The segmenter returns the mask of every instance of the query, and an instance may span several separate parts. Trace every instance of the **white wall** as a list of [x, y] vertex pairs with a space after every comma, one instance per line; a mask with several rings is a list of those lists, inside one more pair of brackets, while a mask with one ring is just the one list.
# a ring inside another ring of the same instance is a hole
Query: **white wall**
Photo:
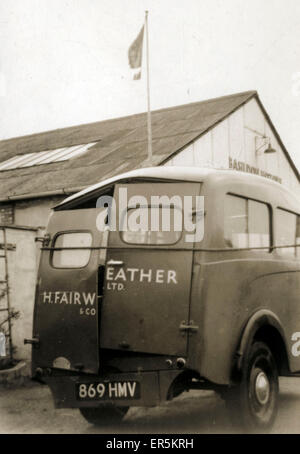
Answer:
[[[8, 251], [8, 268], [10, 296], [10, 308], [20, 312], [20, 317], [16, 320], [12, 320], [12, 343], [16, 348], [15, 359], [30, 359], [31, 350], [29, 346], [25, 346], [23, 341], [25, 337], [32, 338], [32, 327], [34, 300], [37, 270], [37, 250], [38, 246], [35, 239], [37, 232], [33, 230], [20, 230], [7, 228], [6, 233], [8, 243], [15, 244], [16, 248], [14, 251]], [[0, 259], [0, 281], [5, 277], [4, 259]], [[6, 312], [0, 312], [0, 320], [3, 320], [7, 314]], [[2, 308], [6, 305], [6, 300], [4, 297], [1, 301]], [[0, 242], [3, 242], [3, 230], [0, 230]], [[1, 284], [1, 288], [5, 288], [5, 285]]]
[[[251, 100], [227, 118], [204, 135], [168, 161], [165, 165], [178, 165], [223, 168], [229, 168], [229, 157], [237, 162], [241, 162], [277, 177], [281, 178], [283, 184], [287, 186], [295, 192], [299, 192], [299, 183], [288, 161], [261, 109], [255, 98]], [[263, 143], [260, 135], [265, 135], [270, 138], [272, 148], [276, 149], [277, 153], [267, 154], [263, 153], [265, 147], [263, 147], [256, 153], [255, 149]], [[257, 136], [257, 143], [255, 138]]]
[[[23, 342], [24, 338], [32, 338], [32, 327], [35, 291], [37, 272], [40, 253], [40, 247], [41, 243], [35, 243], [35, 237], [44, 235], [45, 230], [52, 207], [59, 203], [65, 196], [36, 199], [25, 201], [19, 201], [15, 202], [15, 224], [16, 228], [7, 228], [7, 242], [17, 245], [15, 251], [8, 251], [8, 264], [10, 296], [10, 305], [13, 310], [20, 311], [20, 317], [12, 322], [12, 340], [13, 344], [16, 348], [16, 353], [13, 355], [15, 359], [24, 359], [29, 361], [31, 357], [31, 348]], [[5, 278], [4, 260], [0, 258], [0, 281]], [[6, 298], [0, 299], [0, 308], [6, 306]], [[0, 312], [0, 323], [6, 316], [6, 312]], [[3, 242], [3, 230], [0, 229], [0, 243]], [[18, 228], [18, 226], [29, 226], [33, 229], [27, 228]], [[0, 292], [6, 285], [0, 284]]]

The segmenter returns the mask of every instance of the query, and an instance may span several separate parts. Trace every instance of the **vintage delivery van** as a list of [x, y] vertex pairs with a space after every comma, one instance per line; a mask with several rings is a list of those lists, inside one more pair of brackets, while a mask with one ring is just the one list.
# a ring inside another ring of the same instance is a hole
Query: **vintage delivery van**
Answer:
[[270, 428], [276, 416], [278, 404], [278, 376], [289, 376], [300, 372], [300, 202], [296, 197], [281, 185], [261, 177], [233, 171], [177, 167], [161, 167], [136, 170], [102, 182], [67, 199], [54, 208], [43, 243], [36, 293], [33, 338], [24, 341], [32, 344], [32, 374], [50, 386], [57, 408], [69, 407], [78, 408], [90, 423], [105, 424], [121, 420], [130, 406], [154, 406], [189, 389], [214, 389], [224, 398], [233, 420], [253, 431]]

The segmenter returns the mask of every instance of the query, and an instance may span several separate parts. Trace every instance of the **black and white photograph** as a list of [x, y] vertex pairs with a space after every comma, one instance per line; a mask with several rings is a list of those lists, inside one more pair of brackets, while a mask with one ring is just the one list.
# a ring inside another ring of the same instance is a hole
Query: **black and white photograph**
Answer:
[[300, 434], [300, 0], [55, 0], [0, 0], [0, 435], [99, 435], [106, 450], [198, 449], [200, 436]]

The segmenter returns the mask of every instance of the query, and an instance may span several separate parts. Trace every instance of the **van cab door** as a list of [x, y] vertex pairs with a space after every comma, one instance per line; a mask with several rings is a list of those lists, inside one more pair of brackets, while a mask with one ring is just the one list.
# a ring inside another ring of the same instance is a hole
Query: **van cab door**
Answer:
[[97, 373], [99, 368], [98, 309], [98, 275], [100, 250], [98, 246], [103, 246], [103, 234], [96, 228], [96, 218], [101, 209], [80, 209], [54, 212], [50, 219], [47, 232], [50, 237], [49, 247], [42, 251], [39, 273], [34, 319], [34, 337], [39, 339], [38, 348], [33, 348], [33, 360], [36, 366], [43, 367], [51, 367]]
[[[104, 296], [101, 313], [100, 344], [101, 348], [167, 355], [186, 355], [188, 335], [182, 331], [182, 326], [187, 324], [189, 320], [190, 295], [193, 260], [193, 242], [186, 242], [186, 234], [190, 233], [183, 227], [182, 232], [168, 231], [150, 231], [150, 215], [149, 207], [156, 209], [160, 220], [162, 219], [162, 211], [166, 198], [158, 206], [155, 197], [164, 196], [170, 198], [178, 194], [183, 202], [183, 196], [191, 196], [192, 204], [189, 216], [195, 208], [195, 198], [200, 192], [200, 183], [186, 182], [171, 183], [157, 182], [146, 183], [118, 184], [115, 188], [114, 198], [118, 207], [123, 204], [125, 195], [127, 199], [127, 218], [139, 216], [134, 207], [135, 201], [134, 196], [144, 197], [147, 207], [141, 207], [148, 211], [149, 231], [120, 231], [120, 219], [125, 214], [120, 210], [117, 218], [119, 230], [110, 232], [106, 266], [106, 274]], [[176, 200], [174, 206], [170, 211], [171, 217], [178, 208]], [[141, 215], [146, 215], [144, 210]]]

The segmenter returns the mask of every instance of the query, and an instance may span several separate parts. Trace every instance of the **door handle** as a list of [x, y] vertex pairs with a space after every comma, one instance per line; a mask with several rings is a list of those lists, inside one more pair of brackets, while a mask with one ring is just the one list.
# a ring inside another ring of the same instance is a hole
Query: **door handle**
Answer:
[[107, 264], [107, 265], [114, 266], [120, 266], [124, 265], [124, 262], [120, 260], [114, 260], [112, 259], [108, 261]]
[[188, 323], [187, 323], [184, 321], [182, 321], [179, 327], [180, 331], [184, 333], [184, 332], [188, 332], [195, 333], [199, 330], [199, 328], [197, 324], [196, 326], [192, 320]]
[[39, 345], [40, 343], [40, 341], [38, 337], [34, 338], [28, 339], [24, 339], [24, 344]]

